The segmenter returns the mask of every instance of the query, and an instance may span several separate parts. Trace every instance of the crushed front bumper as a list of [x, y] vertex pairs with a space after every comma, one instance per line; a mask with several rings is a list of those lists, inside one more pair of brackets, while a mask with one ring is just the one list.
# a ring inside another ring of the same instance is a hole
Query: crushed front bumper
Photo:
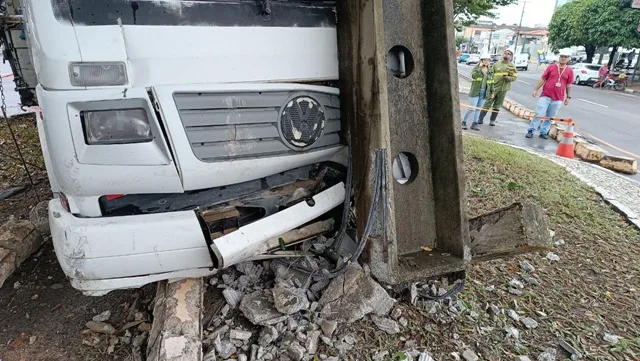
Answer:
[[261, 219], [221, 238], [214, 248], [216, 255], [212, 257], [203, 228], [203, 224], [194, 210], [139, 215], [92, 218], [79, 218], [65, 210], [58, 198], [49, 202], [49, 217], [53, 242], [58, 260], [65, 274], [70, 278], [72, 286], [88, 295], [100, 296], [115, 289], [134, 288], [165, 279], [203, 277], [215, 273], [216, 264], [232, 264], [258, 255], [260, 246], [269, 239], [319, 217], [343, 203], [345, 195], [344, 184], [340, 183], [316, 194], [297, 204]]

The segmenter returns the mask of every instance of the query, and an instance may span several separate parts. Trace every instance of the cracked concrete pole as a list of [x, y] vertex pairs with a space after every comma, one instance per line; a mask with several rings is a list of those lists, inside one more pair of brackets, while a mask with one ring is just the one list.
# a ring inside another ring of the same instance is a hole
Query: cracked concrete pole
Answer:
[[203, 357], [202, 350], [202, 332], [203, 278], [198, 279], [185, 279], [171, 283], [164, 281], [158, 283], [153, 315], [154, 319], [147, 348], [147, 361], [201, 361]]

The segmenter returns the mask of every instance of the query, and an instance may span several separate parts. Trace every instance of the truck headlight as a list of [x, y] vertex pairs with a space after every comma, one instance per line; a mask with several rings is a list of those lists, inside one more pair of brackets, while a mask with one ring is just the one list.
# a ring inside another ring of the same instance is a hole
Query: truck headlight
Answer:
[[133, 109], [105, 110], [106, 111], [85, 111], [81, 113], [86, 142], [88, 145], [105, 144], [115, 144], [138, 143], [151, 142], [153, 138], [149, 121], [145, 110], [141, 108], [135, 108]]
[[73, 86], [84, 86], [88, 87], [95, 86], [112, 86], [125, 85], [127, 82], [127, 77], [125, 64], [121, 62], [98, 62], [94, 63], [72, 63], [69, 65], [70, 81]]

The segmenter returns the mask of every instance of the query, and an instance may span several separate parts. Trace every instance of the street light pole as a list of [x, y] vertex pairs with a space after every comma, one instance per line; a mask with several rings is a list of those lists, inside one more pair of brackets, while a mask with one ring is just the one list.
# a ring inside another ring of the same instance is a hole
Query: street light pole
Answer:
[[520, 32], [524, 14], [526, 6], [527, 1], [524, 1], [520, 20], [516, 34], [516, 38], [514, 46], [514, 52], [518, 51], [517, 50], [517, 46], [519, 38], [519, 34]]
[[487, 53], [491, 54], [491, 47], [492, 37], [494, 25], [494, 24], [492, 21], [491, 27], [489, 40], [488, 49]]

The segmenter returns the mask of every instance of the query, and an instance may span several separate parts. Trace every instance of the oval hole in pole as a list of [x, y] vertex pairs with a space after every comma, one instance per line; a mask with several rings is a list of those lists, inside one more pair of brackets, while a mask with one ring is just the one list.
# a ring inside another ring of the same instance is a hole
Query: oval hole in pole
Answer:
[[389, 50], [387, 57], [387, 67], [389, 71], [394, 77], [402, 79], [407, 78], [413, 72], [414, 66], [414, 60], [412, 55], [410, 51], [405, 47], [401, 45], [396, 45]]
[[418, 173], [418, 164], [417, 159], [412, 153], [406, 152], [401, 152], [393, 159], [392, 166], [392, 174], [394, 178], [398, 183], [403, 185], [411, 183], [416, 177]]

